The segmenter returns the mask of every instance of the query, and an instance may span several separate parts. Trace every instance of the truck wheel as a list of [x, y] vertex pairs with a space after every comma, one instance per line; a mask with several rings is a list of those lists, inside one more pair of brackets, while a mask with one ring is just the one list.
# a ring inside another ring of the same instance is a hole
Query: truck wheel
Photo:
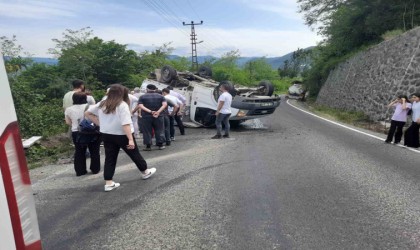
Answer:
[[208, 78], [212, 77], [212, 71], [210, 67], [206, 66], [200, 66], [198, 73], [199, 76], [204, 77], [210, 77]]
[[274, 91], [274, 87], [272, 83], [269, 81], [262, 81], [259, 83], [259, 87], [263, 86], [264, 88], [262, 89], [263, 93], [263, 95], [268, 96], [269, 96], [273, 95]]
[[177, 73], [175, 69], [168, 65], [166, 65], [162, 67], [161, 72], [161, 78], [165, 83], [169, 83], [174, 79], [176, 78]]

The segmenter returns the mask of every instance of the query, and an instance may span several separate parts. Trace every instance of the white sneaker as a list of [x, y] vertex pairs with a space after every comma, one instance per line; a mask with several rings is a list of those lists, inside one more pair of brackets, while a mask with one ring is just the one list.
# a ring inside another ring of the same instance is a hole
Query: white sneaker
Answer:
[[140, 174], [142, 175], [142, 179], [144, 180], [149, 178], [156, 172], [156, 168], [149, 168], [151, 169], [146, 169], [144, 173]]
[[116, 183], [114, 181], [112, 185], [105, 185], [105, 191], [108, 192], [113, 190], [114, 189], [115, 189], [120, 186], [120, 183]]

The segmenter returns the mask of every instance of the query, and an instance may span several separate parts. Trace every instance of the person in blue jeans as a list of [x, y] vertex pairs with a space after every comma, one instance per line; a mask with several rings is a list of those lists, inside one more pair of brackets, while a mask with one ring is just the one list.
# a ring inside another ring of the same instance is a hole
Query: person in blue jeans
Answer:
[[224, 128], [224, 133], [223, 138], [229, 138], [230, 128], [229, 120], [231, 113], [232, 96], [229, 92], [229, 85], [227, 84], [223, 84], [220, 86], [220, 90], [222, 93], [218, 99], [218, 104], [216, 112], [216, 122], [217, 134], [211, 138], [214, 139], [221, 139], [222, 137], [222, 131], [223, 129], [222, 124], [223, 122]]

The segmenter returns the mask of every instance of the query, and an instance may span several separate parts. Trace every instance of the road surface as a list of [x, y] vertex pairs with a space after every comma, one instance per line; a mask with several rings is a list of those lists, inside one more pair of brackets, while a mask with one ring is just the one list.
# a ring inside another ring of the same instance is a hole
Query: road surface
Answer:
[[283, 102], [272, 116], [260, 120], [265, 126], [259, 129], [243, 128], [232, 131], [230, 139], [214, 140], [208, 139], [214, 135], [215, 129], [187, 129], [187, 136], [177, 136], [174, 144], [161, 151], [142, 152], [151, 167], [157, 167], [157, 174], [147, 181], [141, 180], [138, 171], [123, 152], [120, 156], [114, 180], [121, 183], [121, 187], [109, 193], [104, 193], [102, 175], [74, 176], [72, 165], [48, 166], [34, 170], [31, 174], [34, 181], [34, 190], [43, 246], [47, 249], [420, 249], [420, 154], [401, 147], [397, 147], [329, 123], [295, 109]]

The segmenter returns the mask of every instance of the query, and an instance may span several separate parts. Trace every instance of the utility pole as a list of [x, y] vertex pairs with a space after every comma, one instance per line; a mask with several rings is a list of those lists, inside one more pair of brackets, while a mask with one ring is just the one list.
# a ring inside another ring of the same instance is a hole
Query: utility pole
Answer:
[[184, 21], [183, 24], [185, 26], [191, 26], [191, 33], [190, 37], [192, 48], [192, 59], [191, 57], [192, 63], [192, 69], [198, 69], [197, 48], [196, 50], [197, 39], [195, 31], [195, 25], [201, 25], [203, 24], [203, 20], [199, 23], [194, 23], [192, 20], [190, 24], [186, 24]]

